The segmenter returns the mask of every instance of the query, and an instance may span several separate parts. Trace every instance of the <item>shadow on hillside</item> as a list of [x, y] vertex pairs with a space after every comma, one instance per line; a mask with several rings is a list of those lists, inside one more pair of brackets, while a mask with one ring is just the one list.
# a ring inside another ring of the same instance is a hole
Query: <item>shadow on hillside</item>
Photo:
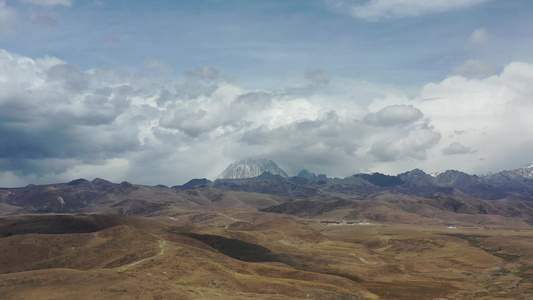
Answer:
[[356, 275], [333, 272], [327, 268], [325, 269], [312, 267], [305, 263], [302, 263], [303, 260], [309, 262], [309, 257], [294, 257], [285, 253], [274, 253], [269, 249], [260, 245], [236, 239], [226, 238], [221, 236], [205, 234], [199, 234], [187, 232], [172, 232], [174, 233], [190, 237], [210, 246], [223, 254], [235, 259], [248, 262], [279, 262], [290, 266], [298, 270], [342, 277], [358, 283], [363, 281]]
[[222, 253], [223, 254], [236, 259], [248, 262], [284, 262], [284, 261], [279, 254], [275, 254], [269, 249], [262, 246], [237, 239], [233, 239], [215, 235], [190, 233], [178, 233], [187, 236], [206, 244]]
[[118, 225], [124, 222], [124, 217], [112, 215], [49, 215], [45, 216], [21, 216], [0, 218], [0, 237], [5, 237], [24, 234], [61, 234], [84, 233], [89, 233], [98, 231]]

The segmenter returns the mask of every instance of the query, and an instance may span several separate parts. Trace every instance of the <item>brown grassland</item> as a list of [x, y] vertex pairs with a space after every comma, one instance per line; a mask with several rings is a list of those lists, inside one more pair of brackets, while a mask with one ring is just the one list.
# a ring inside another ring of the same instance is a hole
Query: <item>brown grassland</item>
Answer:
[[395, 220], [363, 226], [322, 225], [319, 219], [305, 218], [246, 210], [221, 210], [185, 212], [150, 218], [98, 215], [13, 216], [0, 218], [0, 298], [5, 299], [512, 299], [533, 299], [533, 228], [516, 220], [494, 219], [479, 227], [458, 226], [449, 228], [441, 224], [425, 224], [419, 220], [410, 220], [408, 215]]

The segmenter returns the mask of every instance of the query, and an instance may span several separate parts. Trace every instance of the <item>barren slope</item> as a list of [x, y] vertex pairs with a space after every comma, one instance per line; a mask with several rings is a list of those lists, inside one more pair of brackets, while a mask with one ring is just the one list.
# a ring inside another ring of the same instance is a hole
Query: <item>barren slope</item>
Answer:
[[282, 215], [247, 211], [221, 213], [241, 226], [218, 227], [208, 219], [186, 225], [167, 217], [165, 222], [143, 218], [111, 216], [26, 216], [0, 219], [0, 285], [0, 294], [6, 299], [70, 299], [208, 299], [212, 298], [251, 299], [289, 299], [300, 298], [323, 299], [526, 299], [533, 296], [533, 233], [531, 229], [504, 229], [505, 223], [485, 228], [451, 228], [441, 225], [412, 225], [391, 223], [359, 226], [323, 225], [316, 219], [303, 219]]

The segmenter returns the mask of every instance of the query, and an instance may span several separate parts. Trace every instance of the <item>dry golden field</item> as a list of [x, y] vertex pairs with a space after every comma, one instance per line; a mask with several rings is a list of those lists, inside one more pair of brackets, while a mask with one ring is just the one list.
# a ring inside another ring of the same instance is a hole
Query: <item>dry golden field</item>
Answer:
[[[386, 222], [361, 226], [321, 225], [320, 220], [242, 210], [238, 211], [223, 210], [183, 214], [177, 217], [160, 216], [155, 219], [132, 217], [82, 215], [74, 216], [29, 216], [5, 217], [0, 220], [0, 292], [2, 299], [301, 299], [532, 299], [533, 293], [533, 231], [526, 226], [517, 229], [516, 223], [500, 221], [493, 226], [449, 228], [445, 226]], [[220, 226], [224, 220], [231, 220], [234, 226]]]

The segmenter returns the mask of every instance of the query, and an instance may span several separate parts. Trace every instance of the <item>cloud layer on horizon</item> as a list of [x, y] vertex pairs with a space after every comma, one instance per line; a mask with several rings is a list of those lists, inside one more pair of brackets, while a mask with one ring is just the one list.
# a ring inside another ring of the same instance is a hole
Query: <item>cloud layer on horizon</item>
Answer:
[[422, 15], [466, 8], [486, 2], [491, 0], [433, 0], [429, 1], [425, 0], [368, 0], [364, 1], [344, 0], [326, 0], [326, 3], [333, 9], [337, 11], [347, 13], [352, 16], [368, 21], [378, 21], [382, 20], [400, 18], [420, 16]]
[[[106, 68], [81, 71], [66, 61], [53, 57], [32, 58], [0, 50], [0, 182], [6, 187], [30, 182], [39, 183], [66, 181], [81, 177], [89, 178], [100, 177], [116, 181], [127, 180], [145, 184], [180, 184], [195, 176], [213, 178], [231, 162], [244, 157], [262, 157], [274, 160], [292, 176], [303, 168], [314, 172], [343, 177], [359, 172], [377, 171], [394, 174], [417, 168], [432, 172], [454, 169], [470, 172], [495, 171], [529, 162], [533, 142], [529, 137], [533, 122], [530, 113], [533, 109], [532, 64], [520, 62], [508, 64], [499, 74], [488, 77], [468, 77], [452, 75], [440, 82], [426, 84], [415, 96], [409, 96], [391, 87], [332, 77], [320, 69], [302, 74], [312, 85], [280, 90], [251, 90], [227, 80], [222, 71], [205, 65], [186, 72], [183, 81], [162, 80], [155, 74]], [[156, 69], [164, 68], [164, 61], [147, 60]]]
[[508, 2], [485, 0], [437, 1], [403, 0], [374, 0], [244, 1], [232, 7], [219, 0], [135, 2], [128, 1], [20, 0], [0, 0], [0, 73], [0, 187], [66, 181], [81, 177], [150, 184], [181, 184], [193, 177], [213, 178], [231, 162], [244, 157], [272, 158], [292, 176], [302, 168], [341, 177], [372, 171], [394, 174], [417, 168], [432, 172], [456, 169], [476, 174], [509, 169], [531, 162], [530, 118], [533, 40], [528, 34], [533, 27], [529, 13], [533, 3], [523, 0]]

